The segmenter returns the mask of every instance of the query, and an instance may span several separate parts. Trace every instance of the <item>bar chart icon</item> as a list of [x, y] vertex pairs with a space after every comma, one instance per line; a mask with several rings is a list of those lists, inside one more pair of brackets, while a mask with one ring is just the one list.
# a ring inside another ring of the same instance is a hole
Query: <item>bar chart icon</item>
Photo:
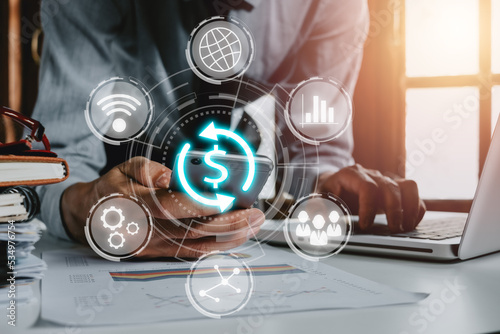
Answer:
[[348, 92], [341, 83], [332, 78], [313, 77], [300, 83], [291, 92], [287, 102], [284, 116], [288, 127], [295, 136], [307, 144], [318, 145], [323, 142], [334, 140], [343, 134], [350, 126], [352, 119], [353, 111], [351, 98]]
[[316, 95], [313, 96], [313, 107], [312, 112], [305, 112], [304, 93], [301, 97], [302, 99], [302, 129], [306, 125], [323, 124], [339, 124], [335, 122], [335, 111], [334, 107], [327, 107], [327, 100], [320, 100], [320, 97]]

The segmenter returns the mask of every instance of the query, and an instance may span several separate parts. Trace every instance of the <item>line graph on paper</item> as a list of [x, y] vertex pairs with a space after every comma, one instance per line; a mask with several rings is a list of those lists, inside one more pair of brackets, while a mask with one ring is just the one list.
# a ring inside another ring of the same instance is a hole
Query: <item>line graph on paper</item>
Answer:
[[[308, 290], [293, 291], [279, 290], [253, 290], [251, 298], [253, 300], [267, 300], [272, 296], [275, 298], [283, 298], [287, 300], [298, 298], [312, 298], [317, 295], [325, 296], [325, 294], [334, 296], [337, 292], [326, 287], [319, 287], [319, 288]], [[152, 303], [155, 308], [168, 308], [174, 306], [185, 308], [190, 308], [192, 307], [186, 295], [173, 294], [175, 295], [152, 293], [147, 293], [145, 294]], [[234, 293], [227, 293], [229, 294], [219, 297], [224, 298], [231, 298]]]
[[163, 296], [150, 293], [146, 293], [145, 295], [152, 303], [155, 308], [165, 308], [176, 306], [187, 308], [191, 308], [192, 306], [188, 298], [185, 294], [181, 295]]
[[262, 290], [254, 290], [252, 294], [252, 298], [269, 298], [272, 294], [278, 298], [283, 297], [287, 299], [311, 297], [318, 295], [332, 294], [331, 295], [337, 294], [337, 292], [326, 287], [320, 287], [315, 289], [295, 291], [279, 290], [266, 291]]

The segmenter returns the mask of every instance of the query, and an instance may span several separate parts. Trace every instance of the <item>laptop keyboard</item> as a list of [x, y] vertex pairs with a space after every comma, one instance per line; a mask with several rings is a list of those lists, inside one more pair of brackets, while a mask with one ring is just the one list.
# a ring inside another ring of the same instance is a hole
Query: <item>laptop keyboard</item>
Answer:
[[425, 220], [420, 223], [415, 230], [403, 233], [391, 233], [389, 229], [386, 225], [378, 224], [374, 224], [372, 227], [365, 231], [361, 231], [356, 223], [354, 230], [356, 234], [367, 234], [397, 237], [404, 237], [418, 239], [441, 240], [457, 237], [460, 237], [463, 233], [466, 221], [466, 217], [448, 217], [441, 219], [435, 219]]

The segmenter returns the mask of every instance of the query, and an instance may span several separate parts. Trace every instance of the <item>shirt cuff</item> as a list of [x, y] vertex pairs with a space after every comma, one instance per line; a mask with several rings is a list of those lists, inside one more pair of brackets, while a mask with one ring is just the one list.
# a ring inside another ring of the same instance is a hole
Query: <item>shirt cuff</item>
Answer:
[[81, 181], [77, 179], [68, 178], [67, 180], [61, 183], [49, 185], [39, 186], [35, 188], [41, 201], [40, 210], [38, 217], [47, 227], [49, 233], [58, 238], [68, 241], [74, 241], [68, 233], [62, 220], [61, 209], [61, 200], [63, 192], [70, 186]]
[[296, 199], [298, 199], [307, 196], [315, 191], [320, 176], [325, 173], [336, 173], [341, 169], [354, 163], [354, 159], [350, 158], [342, 159], [334, 156], [326, 159], [322, 158], [320, 163], [316, 166], [310, 167], [299, 167], [293, 168], [292, 177], [294, 181], [289, 193]]

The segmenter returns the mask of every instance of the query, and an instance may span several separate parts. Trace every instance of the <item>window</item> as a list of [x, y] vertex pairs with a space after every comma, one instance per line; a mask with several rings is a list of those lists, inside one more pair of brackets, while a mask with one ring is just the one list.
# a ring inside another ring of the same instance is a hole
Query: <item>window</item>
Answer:
[[500, 113], [500, 0], [404, 0], [404, 55], [405, 69], [403, 77], [406, 106], [406, 176], [418, 182], [423, 199], [472, 199], [480, 172], [485, 160], [494, 124]]

